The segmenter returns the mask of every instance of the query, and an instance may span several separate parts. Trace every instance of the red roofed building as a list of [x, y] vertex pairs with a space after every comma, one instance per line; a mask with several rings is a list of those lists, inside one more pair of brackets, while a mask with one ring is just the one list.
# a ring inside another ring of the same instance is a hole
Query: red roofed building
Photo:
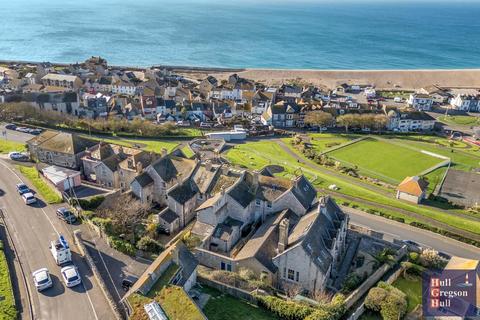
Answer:
[[397, 189], [397, 193], [396, 197], [399, 199], [405, 200], [416, 203], [420, 203], [426, 197], [426, 193], [428, 182], [421, 178], [417, 176], [407, 177], [398, 185]]

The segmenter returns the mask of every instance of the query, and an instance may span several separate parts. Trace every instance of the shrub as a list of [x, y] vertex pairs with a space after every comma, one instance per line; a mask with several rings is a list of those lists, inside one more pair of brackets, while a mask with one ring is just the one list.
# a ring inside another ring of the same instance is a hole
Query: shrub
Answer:
[[252, 270], [245, 268], [241, 268], [238, 273], [239, 277], [247, 281], [256, 280], [255, 274]]
[[365, 300], [365, 307], [368, 309], [379, 312], [380, 311], [382, 302], [384, 301], [388, 293], [385, 289], [377, 287], [373, 287], [375, 288], [370, 289], [368, 294]]
[[111, 230], [111, 219], [107, 218], [95, 217], [94, 216], [91, 220], [93, 224], [101, 228], [106, 232], [109, 233]]
[[270, 311], [279, 317], [286, 320], [303, 320], [316, 311], [317, 309], [291, 301], [286, 301], [276, 297], [272, 296], [261, 296], [257, 295], [256, 297], [259, 305]]
[[95, 217], [95, 213], [92, 211], [88, 210], [84, 210], [83, 212], [82, 210], [82, 215], [84, 219], [91, 220]]
[[360, 276], [355, 273], [350, 273], [346, 278], [343, 284], [342, 288], [342, 292], [348, 292], [352, 291], [358, 287], [363, 280]]
[[94, 210], [98, 208], [104, 200], [106, 198], [102, 196], [96, 196], [86, 200], [88, 199], [79, 199], [78, 201], [82, 209], [87, 210]]
[[402, 318], [405, 314], [407, 310], [407, 301], [405, 296], [401, 296], [396, 294], [389, 294], [382, 303], [380, 313], [384, 320], [397, 320]]
[[124, 240], [119, 239], [115, 237], [108, 237], [110, 245], [112, 248], [121, 252], [128, 255], [133, 256], [136, 254], [136, 248], [130, 243]]
[[440, 268], [443, 262], [437, 251], [433, 249], [424, 249], [421, 254], [420, 257], [420, 262], [424, 267], [433, 268]]
[[410, 252], [408, 257], [410, 262], [417, 263], [419, 259], [419, 254], [416, 252]]
[[144, 236], [137, 242], [136, 247], [140, 250], [148, 252], [157, 253], [162, 250], [162, 247], [160, 243], [148, 236]]

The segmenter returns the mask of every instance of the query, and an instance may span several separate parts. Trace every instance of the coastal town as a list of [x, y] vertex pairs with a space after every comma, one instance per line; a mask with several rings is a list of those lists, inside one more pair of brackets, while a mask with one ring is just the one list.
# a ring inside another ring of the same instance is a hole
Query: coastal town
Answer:
[[[71, 64], [20, 62], [0, 62], [0, 118], [2, 125], [0, 180], [2, 189], [1, 234], [10, 272], [10, 319], [57, 319], [45, 309], [68, 307], [77, 299], [94, 315], [70, 314], [69, 319], [220, 319], [286, 320], [361, 319], [420, 319], [422, 315], [422, 273], [438, 270], [468, 270], [480, 278], [480, 86], [444, 86], [432, 82], [416, 87], [339, 80], [334, 86], [314, 84], [300, 78], [286, 79], [276, 84], [242, 77], [242, 69], [192, 69], [169, 67], [136, 68], [111, 66], [102, 57], [91, 57], [83, 62]], [[458, 320], [470, 316], [471, 308], [458, 311]], [[25, 226], [28, 218], [36, 228], [35, 237]], [[59, 268], [63, 260], [75, 266]]]

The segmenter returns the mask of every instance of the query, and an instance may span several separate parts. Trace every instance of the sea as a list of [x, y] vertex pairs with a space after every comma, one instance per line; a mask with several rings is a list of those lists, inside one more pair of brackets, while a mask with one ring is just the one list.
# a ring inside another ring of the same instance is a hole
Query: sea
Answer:
[[346, 0], [257, 0], [0, 0], [0, 59], [7, 60], [45, 61], [70, 63], [84, 60], [92, 55], [105, 57], [110, 64], [139, 66], [166, 65], [245, 68], [314, 69], [445, 69], [480, 68], [480, 1]]

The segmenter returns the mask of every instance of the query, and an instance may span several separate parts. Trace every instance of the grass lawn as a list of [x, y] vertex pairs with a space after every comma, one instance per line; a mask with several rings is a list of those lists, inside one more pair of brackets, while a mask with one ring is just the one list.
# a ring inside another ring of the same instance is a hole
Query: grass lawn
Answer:
[[52, 187], [45, 182], [39, 175], [35, 167], [29, 167], [17, 165], [17, 169], [33, 184], [36, 190], [48, 204], [61, 203], [63, 199], [54, 191]]
[[158, 302], [167, 315], [170, 320], [183, 320], [187, 319], [192, 320], [203, 320], [204, 318], [196, 305], [188, 296], [182, 288], [177, 286], [170, 286], [168, 287], [164, 287], [158, 294], [154, 296], [154, 299], [135, 293], [129, 296], [128, 300], [132, 307], [133, 311], [129, 318], [131, 320], [149, 320], [148, 316], [145, 312], [143, 306], [148, 303], [152, 302], [154, 300]]
[[278, 318], [266, 310], [248, 302], [220, 292], [212, 288], [204, 287], [202, 291], [210, 295], [209, 299], [203, 310], [209, 320], [276, 320]]
[[[465, 218], [460, 215], [454, 215], [400, 201], [353, 184], [341, 178], [320, 172], [308, 167], [304, 164], [297, 162], [295, 158], [286, 153], [279, 145], [271, 141], [259, 141], [255, 142], [249, 142], [237, 145], [228, 151], [225, 156], [232, 164], [251, 169], [259, 169], [266, 165], [273, 164], [282, 165], [286, 171], [276, 175], [290, 178], [297, 174], [303, 173], [316, 187], [320, 187], [326, 189], [330, 184], [335, 184], [340, 188], [338, 192], [361, 199], [410, 211], [433, 219], [447, 224], [453, 227], [469, 231], [473, 233], [480, 234], [480, 222]], [[404, 217], [406, 221], [415, 221], [415, 220], [399, 213], [397, 216]], [[441, 159], [434, 158], [436, 161]]]
[[0, 153], [7, 153], [15, 151], [22, 152], [26, 151], [26, 147], [24, 143], [21, 143], [13, 141], [1, 139], [0, 142]]
[[445, 116], [439, 117], [440, 121], [448, 124], [461, 125], [471, 126], [478, 125], [480, 124], [480, 117], [475, 116], [471, 116], [461, 115], [454, 116], [448, 115], [450, 116]]
[[10, 275], [7, 262], [5, 255], [3, 251], [3, 244], [0, 240], [0, 247], [1, 245], [0, 254], [0, 297], [3, 299], [0, 299], [0, 319], [5, 320], [13, 320], [17, 318], [17, 314]]
[[356, 165], [360, 171], [369, 176], [375, 177], [388, 182], [400, 182], [407, 176], [411, 176], [416, 175], [442, 161], [442, 160], [422, 153], [418, 151], [374, 139], [367, 139], [328, 153], [328, 156], [350, 165]]
[[407, 313], [413, 311], [417, 305], [421, 304], [422, 300], [421, 291], [422, 293], [422, 281], [420, 277], [409, 276], [408, 279], [403, 277], [399, 277], [393, 284], [393, 286], [399, 289], [407, 295], [408, 306], [407, 307]]

